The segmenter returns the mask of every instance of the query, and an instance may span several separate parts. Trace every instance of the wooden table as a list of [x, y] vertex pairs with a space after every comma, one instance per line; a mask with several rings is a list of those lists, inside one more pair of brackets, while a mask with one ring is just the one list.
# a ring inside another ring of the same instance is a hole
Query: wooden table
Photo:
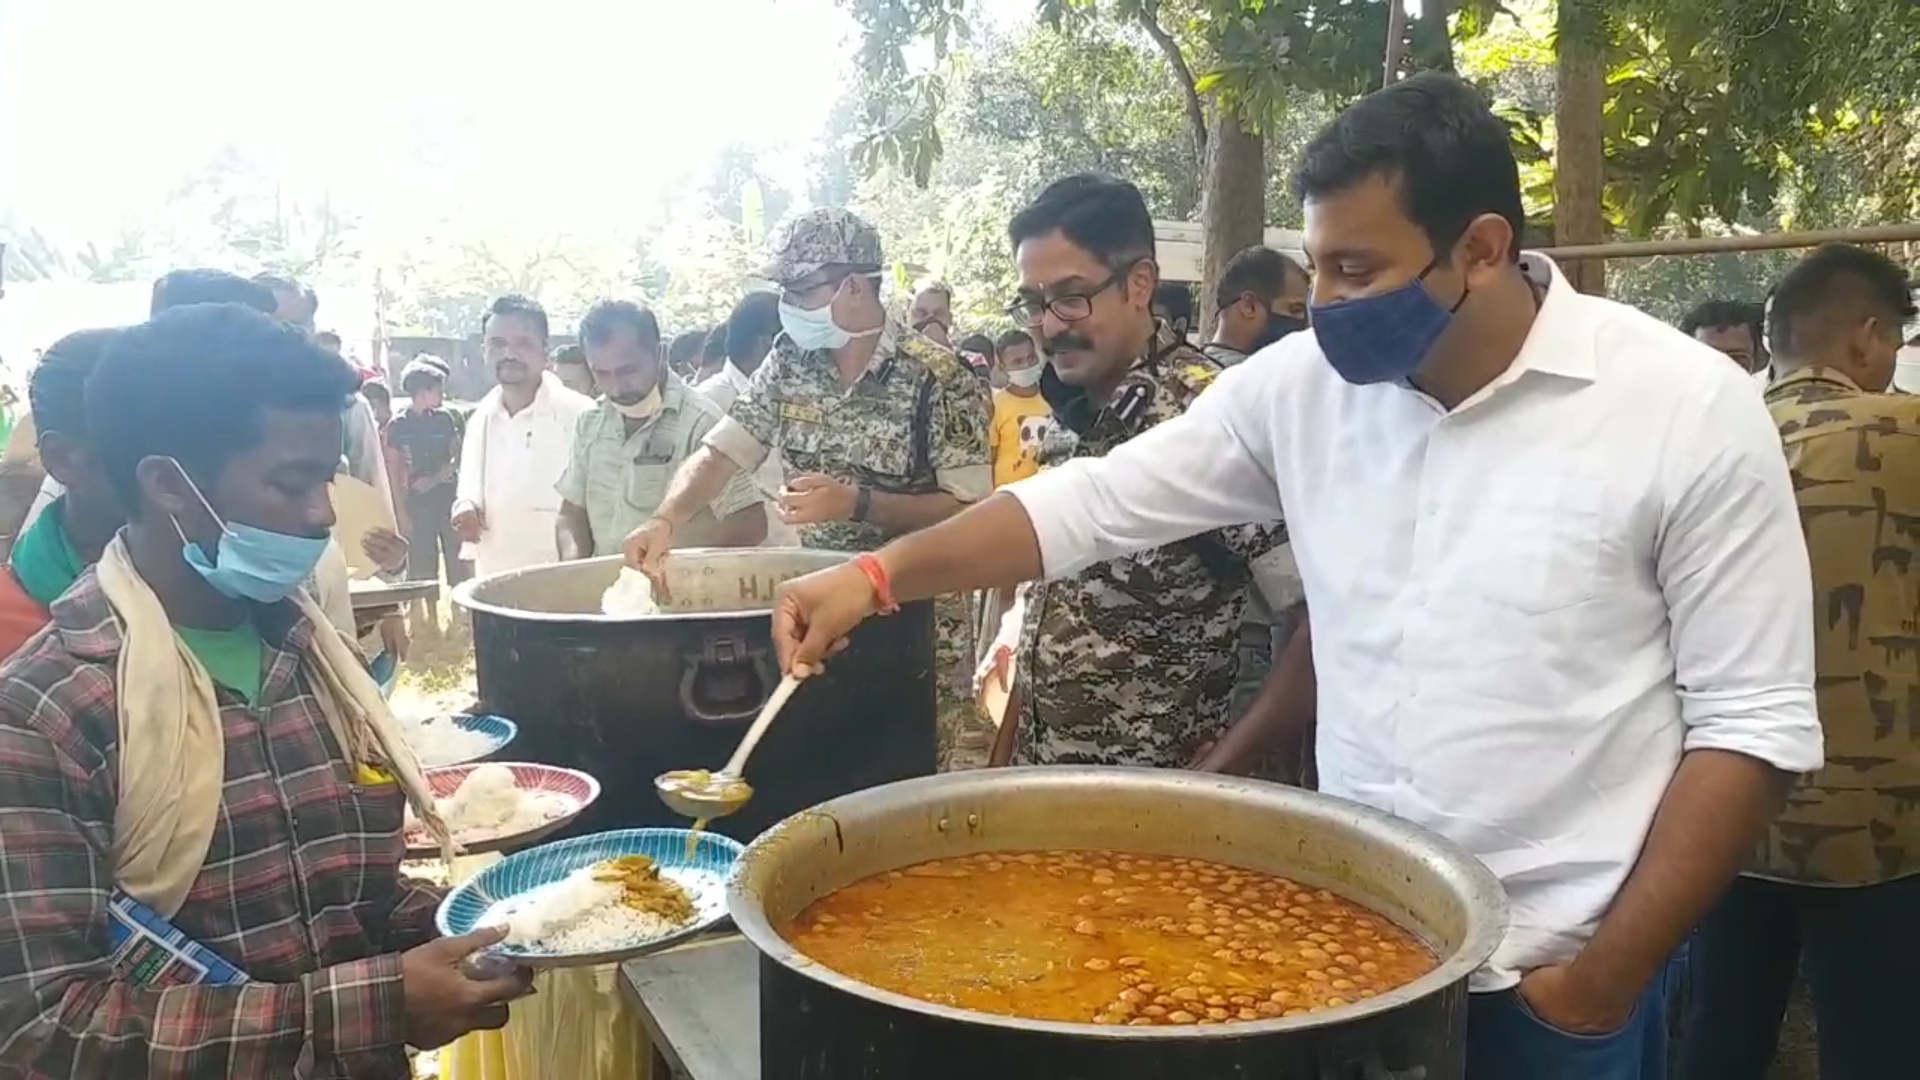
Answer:
[[682, 1080], [759, 1080], [759, 1035], [758, 952], [741, 936], [729, 932], [621, 965], [620, 987], [635, 1005], [654, 1048], [656, 1075]]

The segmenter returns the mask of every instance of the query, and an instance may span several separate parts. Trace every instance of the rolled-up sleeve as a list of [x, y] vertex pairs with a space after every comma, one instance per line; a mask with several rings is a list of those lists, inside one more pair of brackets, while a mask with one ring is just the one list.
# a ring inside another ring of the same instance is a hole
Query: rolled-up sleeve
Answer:
[[1716, 749], [1749, 755], [1790, 773], [1808, 772], [1823, 764], [1823, 744], [1814, 695], [1814, 618], [1809, 559], [1789, 472], [1777, 432], [1765, 407], [1743, 380], [1717, 380], [1699, 415], [1686, 417], [1665, 460], [1666, 507], [1657, 557], [1657, 575], [1667, 603], [1687, 750]]
[[780, 421], [776, 407], [777, 386], [787, 362], [781, 350], [776, 348], [755, 371], [744, 390], [728, 405], [725, 416], [704, 437], [702, 444], [726, 457], [743, 472], [752, 473], [778, 448]]
[[1093, 564], [1181, 540], [1214, 529], [1280, 520], [1284, 514], [1273, 473], [1272, 446], [1264, 418], [1272, 411], [1272, 396], [1285, 388], [1260, 366], [1242, 365], [1223, 374], [1182, 415], [1163, 422], [1098, 458], [1078, 458], [1003, 488], [1021, 502], [1037, 533], [1046, 577], [1069, 576]]

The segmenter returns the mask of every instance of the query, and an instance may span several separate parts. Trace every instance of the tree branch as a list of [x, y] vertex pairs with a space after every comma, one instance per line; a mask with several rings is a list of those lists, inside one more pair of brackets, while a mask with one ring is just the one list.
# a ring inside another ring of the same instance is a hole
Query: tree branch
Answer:
[[1186, 114], [1194, 147], [1196, 166], [1204, 162], [1209, 134], [1204, 107], [1196, 88], [1196, 80], [1178, 44], [1158, 23], [1153, 5], [1143, 4], [1137, 10], [1136, 18], [1144, 31], [1160, 50], [1173, 70], [1184, 96]]

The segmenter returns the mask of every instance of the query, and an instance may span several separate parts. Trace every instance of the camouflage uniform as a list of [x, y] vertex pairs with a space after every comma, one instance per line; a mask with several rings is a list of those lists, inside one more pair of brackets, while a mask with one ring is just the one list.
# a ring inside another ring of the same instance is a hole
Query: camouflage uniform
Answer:
[[[705, 442], [744, 470], [755, 468], [770, 450], [779, 450], [787, 478], [804, 473], [826, 474], [886, 494], [928, 494], [944, 491], [969, 502], [991, 492], [990, 409], [986, 387], [957, 355], [888, 319], [867, 370], [851, 388], [844, 387], [829, 355], [802, 351], [784, 334]], [[877, 232], [845, 210], [822, 209], [803, 214], [777, 231], [771, 245], [775, 258], [760, 275], [775, 282], [793, 282], [830, 265], [878, 269], [884, 264]], [[983, 725], [972, 695], [973, 632], [965, 596], [942, 596], [935, 601], [940, 727], [946, 742]], [[801, 542], [808, 547], [858, 552], [874, 550], [898, 535], [870, 522], [834, 521], [800, 527]]]
[[[1080, 763], [1184, 767], [1202, 744], [1220, 734], [1231, 721], [1230, 701], [1239, 666], [1239, 632], [1252, 588], [1251, 562], [1286, 542], [1285, 527], [1277, 522], [1226, 529], [1091, 567], [1071, 577], [1032, 585], [1021, 632], [1017, 670], [1023, 721], [1014, 759], [1019, 764]], [[1056, 409], [1059, 426], [1042, 449], [1043, 467], [1073, 456], [1099, 456], [1149, 427], [1184, 412], [1221, 368], [1162, 329], [1153, 354], [1136, 362], [1106, 406], [1089, 419]]]
[[1816, 691], [1827, 756], [1825, 767], [1798, 777], [1784, 811], [1774, 820], [1751, 874], [1800, 885], [1869, 886], [1920, 873], [1920, 667], [1914, 659], [1920, 645], [1914, 622], [1920, 609], [1920, 576], [1913, 572], [1920, 535], [1920, 396], [1867, 393], [1831, 368], [1797, 370], [1766, 390], [1766, 401], [1783, 439], [1810, 557], [1815, 598]]

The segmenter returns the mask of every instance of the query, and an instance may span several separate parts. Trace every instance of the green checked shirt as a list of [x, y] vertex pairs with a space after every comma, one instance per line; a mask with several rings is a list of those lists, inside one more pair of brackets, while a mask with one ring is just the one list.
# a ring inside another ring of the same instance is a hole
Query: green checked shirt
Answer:
[[[662, 391], [662, 409], [650, 420], [629, 434], [628, 421], [606, 400], [580, 417], [575, 432], [569, 464], [556, 488], [565, 501], [586, 509], [596, 553], [616, 553], [627, 535], [655, 515], [675, 472], [726, 414], [671, 373]], [[675, 533], [676, 546], [687, 547], [709, 544], [718, 521], [762, 501], [750, 474], [738, 473], [730, 479], [718, 498]]]

